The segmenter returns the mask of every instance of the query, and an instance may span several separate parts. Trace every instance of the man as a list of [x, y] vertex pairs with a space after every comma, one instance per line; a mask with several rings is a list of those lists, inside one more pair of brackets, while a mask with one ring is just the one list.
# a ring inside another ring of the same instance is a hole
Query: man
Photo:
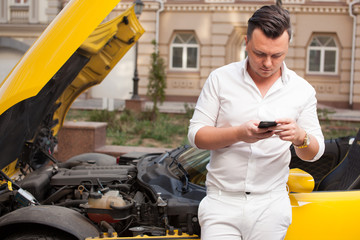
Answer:
[[[324, 151], [324, 141], [317, 115], [317, 102], [314, 90], [309, 83], [287, 68], [284, 62], [288, 49], [291, 36], [291, 29], [289, 13], [280, 7], [274, 5], [261, 7], [249, 20], [246, 40], [247, 59], [221, 67], [212, 72], [206, 82], [199, 97], [193, 117], [190, 122], [188, 137], [191, 144], [196, 147], [211, 150], [211, 159], [207, 167], [208, 171], [206, 184], [207, 188], [207, 195], [199, 205], [199, 217], [202, 239], [226, 240], [243, 239], [276, 240], [284, 238], [291, 221], [291, 206], [286, 188], [291, 154], [289, 149], [292, 143], [298, 156], [305, 161], [314, 161], [320, 158]], [[276, 121], [276, 126], [264, 128], [258, 127], [261, 120]]]

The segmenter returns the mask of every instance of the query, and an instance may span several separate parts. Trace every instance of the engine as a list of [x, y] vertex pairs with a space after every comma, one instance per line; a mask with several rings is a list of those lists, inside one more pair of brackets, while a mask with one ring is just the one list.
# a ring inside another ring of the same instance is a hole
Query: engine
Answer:
[[199, 202], [205, 195], [204, 190], [194, 186], [184, 189], [183, 182], [171, 173], [168, 168], [170, 156], [150, 155], [139, 159], [133, 159], [123, 164], [99, 165], [90, 161], [64, 163], [44, 167], [30, 173], [21, 182], [21, 188], [29, 192], [38, 200], [41, 205], [55, 205], [73, 209], [83, 214], [104, 231], [109, 232], [117, 231], [118, 236], [132, 236], [142, 234], [153, 236], [163, 235], [168, 231], [176, 230], [190, 234], [199, 234], [199, 226], [197, 220], [197, 210]]

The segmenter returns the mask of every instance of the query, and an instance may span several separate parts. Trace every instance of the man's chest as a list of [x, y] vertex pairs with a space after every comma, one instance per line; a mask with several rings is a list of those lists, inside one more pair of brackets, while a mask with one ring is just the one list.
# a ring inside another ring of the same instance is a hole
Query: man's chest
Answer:
[[280, 118], [288, 118], [297, 119], [303, 107], [303, 100], [301, 97], [301, 93], [294, 91], [286, 87], [270, 90], [266, 96], [262, 97], [260, 92], [256, 89], [252, 87], [245, 88], [239, 87], [233, 87], [222, 92], [219, 98], [220, 102], [220, 106], [218, 120], [218, 126], [231, 126], [240, 124], [250, 120], [274, 120]]

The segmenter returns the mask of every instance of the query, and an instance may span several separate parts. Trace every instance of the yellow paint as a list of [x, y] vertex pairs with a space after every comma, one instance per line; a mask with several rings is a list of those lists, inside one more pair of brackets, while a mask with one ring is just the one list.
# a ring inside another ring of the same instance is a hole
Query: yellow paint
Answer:
[[108, 0], [104, 1], [94, 0], [71, 0], [66, 6], [57, 16], [33, 45], [25, 54], [3, 82], [0, 89], [0, 115], [15, 104], [25, 99], [35, 96], [51, 78], [88, 37], [117, 4], [120, 0]]
[[360, 213], [360, 191], [340, 191], [324, 192], [298, 193], [290, 194], [292, 204], [293, 216], [293, 221], [287, 233], [286, 240], [337, 240], [342, 239], [351, 240], [360, 239], [360, 231], [357, 220]]
[[296, 168], [292, 169], [290, 169], [288, 181], [287, 186], [288, 184], [289, 192], [312, 192], [314, 188], [315, 184], [314, 178], [308, 173], [300, 169]]

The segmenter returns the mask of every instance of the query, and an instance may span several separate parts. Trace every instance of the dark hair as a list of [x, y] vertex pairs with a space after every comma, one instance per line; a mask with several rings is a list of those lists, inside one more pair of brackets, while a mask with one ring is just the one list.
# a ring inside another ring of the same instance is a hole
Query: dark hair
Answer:
[[275, 5], [270, 5], [268, 6], [264, 6], [257, 10], [248, 21], [247, 37], [250, 41], [253, 31], [258, 28], [268, 37], [274, 39], [282, 35], [285, 30], [287, 31], [289, 36], [289, 41], [291, 37], [291, 29], [290, 16], [288, 11], [279, 6]]

